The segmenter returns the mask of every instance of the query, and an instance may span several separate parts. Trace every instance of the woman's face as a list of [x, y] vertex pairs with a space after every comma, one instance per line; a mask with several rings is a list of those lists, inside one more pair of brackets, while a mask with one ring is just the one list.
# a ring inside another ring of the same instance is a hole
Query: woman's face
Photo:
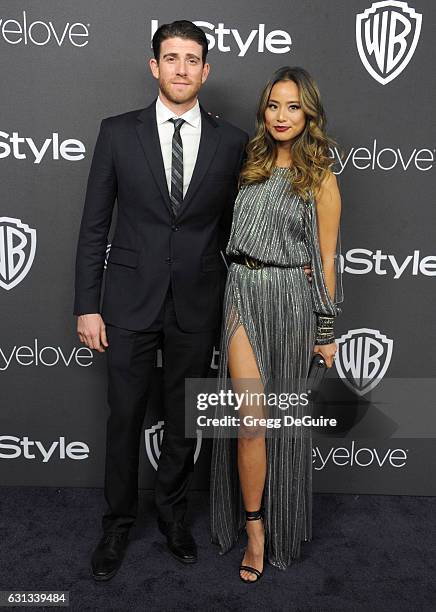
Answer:
[[271, 91], [265, 114], [265, 121], [266, 127], [271, 136], [279, 143], [289, 143], [299, 135], [304, 130], [306, 119], [305, 115], [300, 105], [299, 89], [295, 82], [291, 81], [280, 81], [275, 83]]

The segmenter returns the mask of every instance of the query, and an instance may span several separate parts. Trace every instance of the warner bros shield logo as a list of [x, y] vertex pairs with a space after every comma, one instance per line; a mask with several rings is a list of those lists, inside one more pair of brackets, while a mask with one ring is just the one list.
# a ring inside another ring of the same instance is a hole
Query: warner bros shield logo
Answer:
[[[145, 447], [148, 458], [152, 466], [157, 470], [162, 445], [164, 430], [164, 421], [161, 420], [151, 427], [145, 430], [144, 434], [145, 436]], [[194, 459], [195, 464], [201, 451], [202, 434], [201, 430], [197, 430], [197, 438]]]
[[391, 360], [393, 348], [393, 340], [388, 338], [377, 330], [361, 328], [349, 331], [336, 341], [338, 346], [335, 365], [339, 375], [347, 386], [358, 395], [362, 396], [378, 385], [388, 369]]
[[20, 219], [5, 217], [0, 217], [0, 285], [3, 289], [10, 290], [21, 282], [28, 273], [34, 260], [36, 248], [36, 230], [32, 229], [26, 224], [22, 223]]
[[406, 67], [410, 61], [415, 51], [421, 31], [422, 15], [418, 13], [405, 2], [390, 0], [373, 3], [371, 7], [356, 16], [356, 42], [361, 61], [371, 76], [380, 83], [384, 85], [396, 78]]

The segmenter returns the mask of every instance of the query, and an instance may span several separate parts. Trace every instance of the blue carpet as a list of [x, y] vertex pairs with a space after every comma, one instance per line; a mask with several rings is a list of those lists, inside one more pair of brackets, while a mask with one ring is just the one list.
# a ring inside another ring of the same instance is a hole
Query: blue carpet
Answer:
[[90, 555], [100, 536], [100, 516], [105, 507], [101, 489], [68, 488], [2, 487], [0, 507], [1, 566], [0, 590], [62, 590], [70, 592], [70, 610], [134, 611], [236, 610], [337, 611], [436, 611], [435, 511], [436, 498], [426, 497], [314, 494], [314, 536], [312, 542], [304, 544], [301, 559], [284, 572], [267, 565], [263, 579], [256, 585], [245, 585], [239, 580], [237, 568], [242, 556], [243, 541], [225, 556], [220, 556], [209, 540], [208, 497], [204, 492], [191, 492], [191, 524], [199, 549], [199, 563], [186, 567], [170, 557], [157, 527], [152, 493], [141, 492], [140, 504], [141, 518], [131, 533], [131, 540], [122, 566], [117, 575], [108, 583], [94, 583], [89, 572]]

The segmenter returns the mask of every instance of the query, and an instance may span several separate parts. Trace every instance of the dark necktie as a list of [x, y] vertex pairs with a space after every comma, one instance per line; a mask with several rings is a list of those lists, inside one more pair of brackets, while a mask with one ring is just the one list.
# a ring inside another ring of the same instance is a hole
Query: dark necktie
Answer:
[[180, 130], [185, 120], [178, 118], [180, 119], [171, 119], [171, 121], [174, 125], [174, 132], [172, 140], [172, 155], [171, 178], [171, 203], [174, 216], [176, 216], [183, 200], [183, 147]]

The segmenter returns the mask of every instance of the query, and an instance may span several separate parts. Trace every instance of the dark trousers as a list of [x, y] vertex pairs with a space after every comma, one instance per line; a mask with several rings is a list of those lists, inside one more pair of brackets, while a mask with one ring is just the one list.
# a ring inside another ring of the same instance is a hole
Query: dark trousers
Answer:
[[184, 400], [185, 378], [206, 377], [210, 366], [215, 335], [214, 331], [188, 333], [181, 330], [177, 323], [171, 291], [168, 292], [159, 316], [151, 328], [143, 331], [131, 331], [108, 325], [106, 329], [109, 346], [107, 350], [109, 418], [107, 424], [107, 435], [105, 481], [105, 497], [109, 507], [103, 518], [103, 528], [105, 532], [120, 532], [130, 528], [137, 517], [139, 450], [148, 393], [156, 362], [156, 349], [162, 347], [163, 363], [164, 433], [157, 475], [155, 494], [159, 517], [165, 521], [183, 520], [186, 509], [186, 494], [193, 470], [196, 439], [185, 437], [185, 411]]

